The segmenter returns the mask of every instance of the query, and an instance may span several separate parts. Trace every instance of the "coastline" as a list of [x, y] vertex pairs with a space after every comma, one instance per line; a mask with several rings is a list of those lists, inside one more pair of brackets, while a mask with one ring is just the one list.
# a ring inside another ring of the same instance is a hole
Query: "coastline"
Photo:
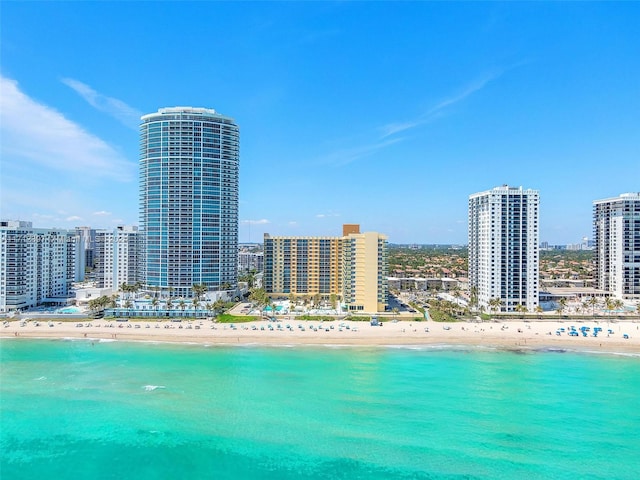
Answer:
[[[343, 321], [322, 322], [286, 320], [277, 322], [259, 321], [235, 324], [221, 324], [200, 320], [176, 322], [154, 320], [122, 322], [101, 320], [65, 322], [44, 319], [37, 322], [32, 321], [21, 327], [21, 321], [8, 322], [0, 328], [0, 338], [33, 339], [74, 339], [218, 345], [311, 346], [381, 346], [400, 347], [421, 346], [486, 347], [507, 350], [536, 350], [553, 349], [583, 351], [593, 353], [627, 353], [640, 354], [640, 324], [631, 322], [608, 323], [603, 321], [567, 322], [543, 321], [535, 322], [513, 321], [494, 323], [476, 323], [462, 322], [448, 323], [404, 321], [395, 323], [386, 321], [382, 326], [372, 326], [365, 322]], [[568, 332], [573, 325], [579, 333], [581, 327], [590, 327], [587, 336], [569, 336]], [[603, 328], [596, 338], [592, 335], [595, 327]], [[566, 330], [559, 335], [555, 332], [562, 328]]]

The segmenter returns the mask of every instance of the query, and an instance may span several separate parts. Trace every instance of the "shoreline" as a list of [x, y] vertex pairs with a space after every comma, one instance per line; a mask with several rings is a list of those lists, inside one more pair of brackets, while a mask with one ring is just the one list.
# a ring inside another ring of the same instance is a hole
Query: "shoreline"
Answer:
[[[568, 336], [570, 325], [566, 322], [532, 322], [514, 321], [495, 323], [480, 323], [458, 322], [453, 323], [421, 322], [387, 322], [382, 326], [372, 326], [365, 322], [343, 321], [282, 321], [278, 322], [258, 321], [235, 324], [223, 324], [197, 320], [189, 322], [147, 321], [123, 322], [100, 320], [69, 322], [42, 321], [29, 321], [24, 327], [20, 321], [9, 322], [0, 327], [0, 339], [77, 339], [97, 341], [124, 341], [181, 344], [256, 346], [275, 346], [396, 347], [400, 348], [426, 346], [488, 348], [517, 351], [554, 349], [598, 353], [640, 354], [640, 324], [629, 322], [610, 323], [597, 321], [575, 323], [575, 328], [590, 327], [587, 336]], [[596, 338], [592, 335], [594, 327], [603, 328]], [[560, 327], [566, 330], [558, 335]]]

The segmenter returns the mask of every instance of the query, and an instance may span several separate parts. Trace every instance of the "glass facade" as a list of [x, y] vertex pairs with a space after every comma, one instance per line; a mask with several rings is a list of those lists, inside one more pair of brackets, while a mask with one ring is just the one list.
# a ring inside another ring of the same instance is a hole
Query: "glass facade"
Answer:
[[173, 290], [176, 296], [190, 296], [192, 285], [205, 283], [212, 290], [235, 286], [237, 282], [239, 163], [239, 129], [231, 118], [221, 115], [210, 109], [185, 107], [163, 108], [156, 113], [143, 116], [140, 128], [140, 226], [145, 236], [145, 277], [147, 286]]

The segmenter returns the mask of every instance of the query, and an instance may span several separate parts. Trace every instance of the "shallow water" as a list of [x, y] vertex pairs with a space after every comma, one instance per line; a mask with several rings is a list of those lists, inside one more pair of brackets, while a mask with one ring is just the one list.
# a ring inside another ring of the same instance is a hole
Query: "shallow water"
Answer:
[[291, 479], [296, 478], [429, 478], [599, 478], [635, 479], [640, 468], [640, 357], [551, 352], [522, 353], [439, 348], [213, 347], [115, 342], [15, 340], [1, 340], [0, 406], [1, 410], [0, 448], [2, 478], [137, 478]]

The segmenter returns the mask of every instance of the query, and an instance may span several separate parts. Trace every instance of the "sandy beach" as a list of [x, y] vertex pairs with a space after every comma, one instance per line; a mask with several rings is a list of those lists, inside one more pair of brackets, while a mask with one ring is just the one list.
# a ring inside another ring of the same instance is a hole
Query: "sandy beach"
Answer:
[[[402, 321], [397, 323], [386, 322], [381, 326], [372, 326], [364, 322], [342, 321], [323, 322], [286, 320], [275, 322], [261, 321], [233, 324], [222, 324], [199, 320], [178, 322], [160, 321], [135, 321], [123, 322], [103, 320], [68, 322], [44, 319], [37, 321], [22, 322], [18, 321], [5, 322], [0, 331], [0, 336], [6, 338], [70, 338], [105, 339], [127, 341], [187, 342], [212, 345], [243, 344], [288, 345], [346, 345], [369, 346], [396, 345], [441, 345], [482, 346], [509, 349], [541, 349], [548, 348], [627, 353], [640, 353], [640, 323], [595, 321], [577, 322], [540, 321], [536, 322], [517, 321], [474, 323], [461, 322], [447, 323]], [[572, 325], [579, 335], [569, 336]], [[602, 328], [597, 337], [593, 335], [595, 328]], [[586, 336], [581, 332], [581, 327], [587, 327]]]

